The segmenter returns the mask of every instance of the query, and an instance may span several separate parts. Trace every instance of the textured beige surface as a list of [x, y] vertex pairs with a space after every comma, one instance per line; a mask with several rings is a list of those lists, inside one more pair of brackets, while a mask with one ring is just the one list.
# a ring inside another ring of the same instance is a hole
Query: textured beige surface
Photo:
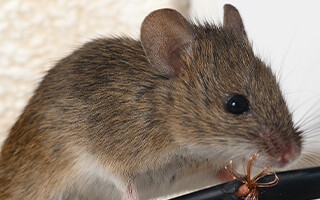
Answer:
[[144, 17], [153, 10], [164, 7], [169, 7], [174, 8], [180, 11], [184, 14], [188, 12], [188, 1], [184, 0], [163, 0], [159, 1], [147, 0], [97, 0], [93, 1], [89, 0], [52, 0], [48, 1], [40, 0], [0, 0], [0, 142], [3, 141], [9, 130], [23, 109], [46, 70], [53, 66], [56, 61], [60, 59], [85, 42], [93, 38], [114, 35], [127, 35], [138, 38], [140, 25]]

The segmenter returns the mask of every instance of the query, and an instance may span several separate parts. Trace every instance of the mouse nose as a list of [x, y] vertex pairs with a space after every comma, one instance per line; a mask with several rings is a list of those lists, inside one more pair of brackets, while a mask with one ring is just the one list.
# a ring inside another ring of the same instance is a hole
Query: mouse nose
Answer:
[[297, 158], [298, 154], [296, 146], [292, 143], [290, 143], [281, 151], [280, 156], [280, 160], [282, 164], [287, 164], [293, 161]]

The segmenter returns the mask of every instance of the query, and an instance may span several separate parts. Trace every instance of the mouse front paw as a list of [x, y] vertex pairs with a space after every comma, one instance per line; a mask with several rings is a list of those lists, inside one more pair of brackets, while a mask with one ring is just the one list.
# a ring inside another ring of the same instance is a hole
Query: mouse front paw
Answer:
[[139, 197], [137, 189], [135, 184], [134, 183], [130, 183], [130, 185], [129, 183], [126, 191], [122, 198], [122, 200], [139, 200]]

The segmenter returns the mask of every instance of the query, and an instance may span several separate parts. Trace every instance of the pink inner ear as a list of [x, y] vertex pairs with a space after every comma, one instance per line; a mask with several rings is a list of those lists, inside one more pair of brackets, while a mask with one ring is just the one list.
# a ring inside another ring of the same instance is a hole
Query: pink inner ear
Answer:
[[183, 72], [183, 68], [184, 70], [186, 66], [181, 57], [181, 53], [188, 44], [187, 44], [182, 43], [177, 45], [169, 52], [168, 57], [168, 62], [170, 66], [171, 66], [174, 71], [176, 76], [181, 76]]
[[189, 46], [193, 41], [194, 36], [192, 29], [190, 25], [181, 14], [174, 10], [170, 9], [162, 9], [153, 12], [146, 17], [142, 25], [141, 30], [141, 42], [144, 49], [147, 57], [153, 67], [157, 68], [160, 72], [170, 77], [181, 76], [184, 66], [180, 56], [181, 50]]

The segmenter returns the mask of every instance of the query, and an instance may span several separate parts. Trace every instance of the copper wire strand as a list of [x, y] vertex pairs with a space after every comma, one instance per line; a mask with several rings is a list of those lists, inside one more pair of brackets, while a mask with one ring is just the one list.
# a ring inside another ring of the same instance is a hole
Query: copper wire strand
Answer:
[[247, 184], [247, 181], [243, 178], [245, 177], [243, 177], [238, 173], [237, 172], [234, 167], [232, 161], [233, 160], [230, 160], [229, 165], [225, 166], [225, 169], [230, 173], [233, 178], [238, 180], [246, 184]]
[[266, 167], [264, 168], [253, 178], [252, 179], [253, 182], [256, 182], [265, 176], [268, 175], [269, 170], [270, 172], [270, 167]]
[[[258, 200], [258, 193], [259, 195], [258, 188], [261, 187], [271, 187], [276, 185], [279, 181], [279, 179], [277, 175], [274, 171], [270, 170], [270, 166], [265, 167], [251, 179], [251, 175], [252, 167], [254, 160], [256, 160], [259, 155], [260, 154], [255, 154], [250, 157], [250, 158], [247, 165], [247, 176], [246, 178], [242, 176], [236, 171], [234, 166], [232, 160], [230, 160], [229, 165], [225, 166], [225, 169], [230, 173], [233, 178], [238, 180], [245, 184], [249, 190], [248, 194], [244, 194], [246, 195], [245, 200]], [[266, 183], [260, 183], [257, 181], [268, 175], [274, 175], [274, 180]]]

